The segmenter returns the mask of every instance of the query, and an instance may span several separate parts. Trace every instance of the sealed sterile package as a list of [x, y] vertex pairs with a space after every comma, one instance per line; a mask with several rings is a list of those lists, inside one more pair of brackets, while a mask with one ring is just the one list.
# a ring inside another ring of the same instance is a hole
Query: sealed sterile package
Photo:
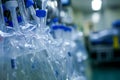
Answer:
[[[0, 29], [0, 80], [80, 80], [78, 79], [85, 80], [80, 77], [83, 77], [76, 68], [75, 66], [77, 63], [77, 61], [75, 62], [74, 56], [76, 55], [80, 58], [78, 61], [83, 59], [83, 54], [79, 54], [77, 55], [77, 52], [80, 53], [79, 52], [77, 43], [72, 39], [73, 31], [69, 26], [63, 24], [63, 23], [58, 24], [60, 23], [55, 24], [55, 23], [48, 24], [47, 14], [48, 14], [47, 9], [49, 9], [47, 5], [51, 6], [52, 8], [56, 7], [55, 9], [57, 9], [57, 5], [58, 5], [57, 0], [53, 1], [54, 0], [37, 0], [40, 1], [41, 3], [42, 4], [38, 4], [36, 0], [6, 0], [4, 4], [4, 10], [3, 8], [3, 4], [0, 0]], [[54, 37], [51, 33], [52, 29], [53, 30], [54, 34]], [[85, 52], [81, 46], [82, 51], [80, 52]], [[8, 14], [6, 15], [5, 11], [8, 11]], [[54, 7], [51, 5], [49, 4], [54, 4]], [[41, 6], [41, 8], [37, 6], [37, 5]], [[77, 66], [79, 67], [81, 64]], [[56, 22], [58, 21], [53, 21]], [[76, 35], [78, 34], [73, 34]], [[51, 27], [52, 24], [52, 28]], [[76, 50], [77, 47], [77, 51]]]

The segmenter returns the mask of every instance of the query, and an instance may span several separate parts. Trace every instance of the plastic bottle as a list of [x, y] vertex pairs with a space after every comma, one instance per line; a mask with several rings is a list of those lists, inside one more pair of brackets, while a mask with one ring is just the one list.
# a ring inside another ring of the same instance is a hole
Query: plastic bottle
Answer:
[[28, 17], [27, 12], [25, 6], [24, 0], [18, 0], [18, 4], [21, 16], [22, 16], [23, 22], [25, 24], [29, 23], [28, 22]]
[[11, 15], [12, 19], [13, 26], [16, 31], [19, 31], [19, 26], [17, 18], [16, 9], [18, 6], [18, 5], [17, 1], [13, 0], [15, 1], [10, 0], [12, 1], [7, 1], [5, 4], [6, 8], [9, 10], [10, 10]]
[[4, 15], [3, 14], [3, 9], [1, 0], [0, 1], [0, 27], [1, 25], [0, 30], [4, 31], [5, 27]]
[[5, 29], [5, 24], [3, 12], [3, 9], [1, 0], [0, 1], [0, 72], [1, 78], [0, 79], [3, 80], [5, 80], [3, 79], [7, 76], [6, 75], [4, 71], [6, 71], [4, 68], [4, 36], [3, 36]]
[[39, 20], [37, 16], [36, 17], [36, 12], [33, 6], [34, 2], [33, 0], [26, 0], [26, 6], [29, 11], [29, 12], [35, 21], [35, 23], [39, 24]]

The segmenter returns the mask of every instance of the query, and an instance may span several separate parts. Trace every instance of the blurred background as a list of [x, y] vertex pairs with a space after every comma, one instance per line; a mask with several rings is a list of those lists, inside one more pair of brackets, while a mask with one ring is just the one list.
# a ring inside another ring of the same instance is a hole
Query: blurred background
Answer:
[[[64, 6], [65, 10], [67, 8], [69, 14], [72, 15], [72, 19], [74, 23], [78, 26], [79, 30], [83, 32], [84, 34], [84, 39], [86, 47], [89, 57], [86, 62], [87, 63], [87, 67], [86, 71], [88, 78], [88, 80], [119, 80], [120, 78], [119, 76], [120, 72], [119, 63], [120, 65], [120, 44], [119, 46], [120, 40], [120, 27], [120, 0], [71, 0], [70, 3], [67, 4], [70, 6]], [[63, 2], [69, 2], [69, 0], [63, 0]]]

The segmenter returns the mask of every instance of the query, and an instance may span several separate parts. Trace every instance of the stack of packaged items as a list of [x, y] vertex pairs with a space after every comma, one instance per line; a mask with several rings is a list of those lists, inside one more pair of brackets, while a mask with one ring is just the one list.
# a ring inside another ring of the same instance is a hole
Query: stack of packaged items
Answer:
[[[75, 42], [72, 38], [73, 33], [73, 29], [62, 25], [56, 26], [58, 25], [54, 24], [51, 29], [48, 25], [46, 25], [47, 14], [47, 10], [46, 8], [48, 0], [40, 0], [42, 3], [41, 9], [37, 8], [38, 7], [35, 8], [34, 6], [36, 2], [32, 0], [9, 0], [4, 2], [4, 3], [0, 0], [0, 51], [0, 80], [85, 80], [85, 78], [83, 79], [79, 72], [75, 67], [74, 65], [78, 64], [79, 67], [79, 63], [75, 63], [75, 58], [73, 53], [75, 53], [75, 49], [79, 46], [75, 46]], [[52, 29], [54, 32], [54, 37], [52, 36], [50, 32]], [[9, 17], [3, 15], [6, 14], [6, 11], [10, 14]], [[81, 55], [82, 57], [78, 57], [82, 59], [84, 55]]]

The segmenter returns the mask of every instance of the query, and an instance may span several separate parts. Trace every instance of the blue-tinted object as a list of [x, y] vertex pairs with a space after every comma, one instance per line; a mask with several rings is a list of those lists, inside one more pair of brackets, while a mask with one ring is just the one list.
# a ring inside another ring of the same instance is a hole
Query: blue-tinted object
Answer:
[[63, 6], [67, 6], [70, 5], [70, 0], [61, 0], [61, 2]]
[[101, 44], [112, 45], [113, 44], [113, 40], [112, 36], [110, 37], [109, 37], [105, 39], [103, 38], [104, 39], [99, 39], [93, 40], [90, 42], [94, 45], [98, 45]]
[[73, 30], [71, 28], [61, 25], [56, 25], [51, 28], [54, 30], [62, 29], [62, 30], [71, 32]]
[[27, 8], [34, 5], [34, 1], [32, 0], [26, 0], [26, 6]]
[[120, 20], [116, 20], [118, 21], [114, 21], [112, 24], [113, 28], [120, 28]]
[[15, 69], [16, 65], [15, 63], [15, 59], [11, 59], [11, 68], [14, 69]]
[[36, 10], [36, 16], [39, 17], [45, 17], [46, 15], [46, 11], [44, 10]]
[[68, 51], [68, 56], [72, 57], [71, 56], [71, 53], [69, 52]]
[[7, 9], [6, 8], [4, 4], [2, 4], [3, 10], [3, 11]]
[[58, 76], [59, 75], [58, 71], [55, 71], [55, 75]]
[[54, 18], [52, 21], [55, 23], [59, 21], [59, 19], [58, 18]]
[[18, 16], [17, 19], [20, 24], [22, 21], [22, 17], [20, 16]]
[[35, 64], [32, 64], [32, 69], [36, 68], [35, 67]]
[[14, 27], [13, 26], [13, 25], [12, 21], [8, 21], [8, 26]]
[[7, 17], [4, 17], [5, 22], [7, 23], [8, 21]]

